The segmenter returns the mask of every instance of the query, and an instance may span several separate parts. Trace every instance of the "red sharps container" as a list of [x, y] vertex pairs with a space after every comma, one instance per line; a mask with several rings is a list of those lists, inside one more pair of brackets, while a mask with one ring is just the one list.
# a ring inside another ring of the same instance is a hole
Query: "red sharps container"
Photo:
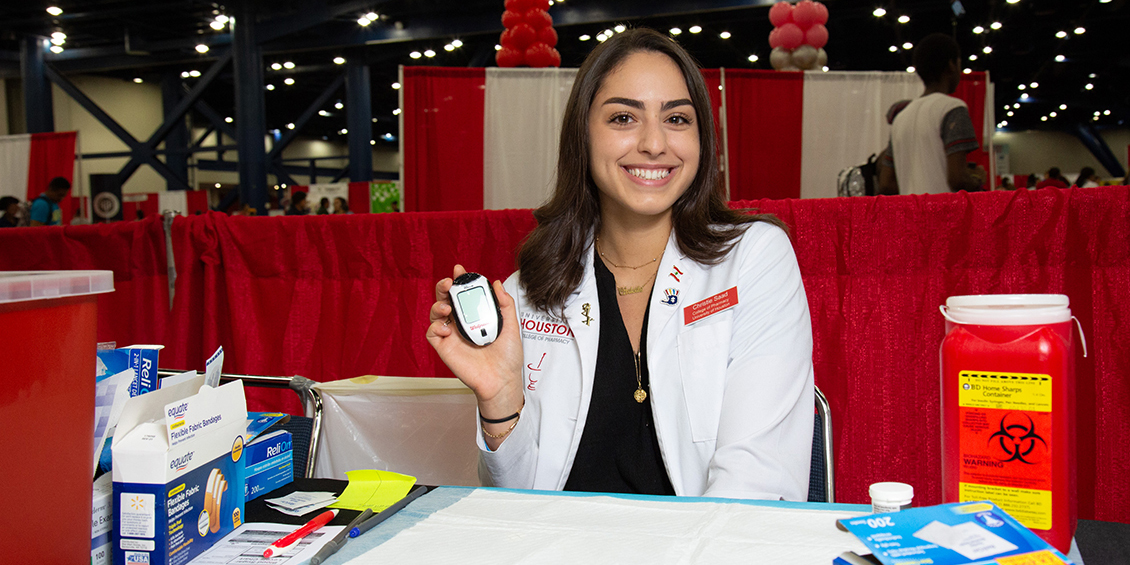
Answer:
[[946, 334], [941, 347], [942, 494], [944, 503], [990, 500], [1059, 550], [1067, 554], [1076, 525], [1073, 328], [1067, 295], [975, 295], [950, 297], [941, 311], [946, 318]]

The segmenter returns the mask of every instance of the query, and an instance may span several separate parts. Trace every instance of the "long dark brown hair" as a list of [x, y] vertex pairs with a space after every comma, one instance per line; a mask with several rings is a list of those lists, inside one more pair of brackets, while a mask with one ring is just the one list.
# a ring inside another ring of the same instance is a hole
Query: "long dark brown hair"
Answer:
[[681, 253], [701, 264], [716, 264], [724, 258], [748, 223], [766, 220], [784, 228], [780, 221], [769, 215], [748, 215], [733, 211], [726, 204], [717, 158], [718, 153], [710, 98], [697, 62], [676, 42], [653, 30], [639, 28], [617, 34], [594, 49], [579, 69], [565, 110], [559, 145], [556, 186], [550, 201], [533, 212], [538, 225], [524, 242], [518, 256], [520, 280], [528, 302], [541, 311], [562, 314], [567, 298], [580, 284], [584, 271], [583, 259], [592, 235], [601, 229], [599, 191], [591, 175], [589, 159], [589, 110], [603, 80], [630, 55], [637, 52], [656, 52], [669, 56], [681, 70], [696, 113], [700, 145], [700, 158], [696, 176], [686, 191], [672, 206], [673, 228]]

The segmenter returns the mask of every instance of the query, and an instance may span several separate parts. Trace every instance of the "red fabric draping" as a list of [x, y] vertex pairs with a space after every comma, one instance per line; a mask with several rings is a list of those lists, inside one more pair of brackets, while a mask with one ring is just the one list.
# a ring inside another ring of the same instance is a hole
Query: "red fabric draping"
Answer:
[[350, 204], [350, 211], [354, 213], [371, 213], [370, 190], [371, 182], [350, 182], [348, 186], [348, 196]]
[[[1080, 517], [1130, 522], [1130, 455], [1121, 447], [1130, 442], [1130, 353], [1124, 332], [1130, 321], [1130, 187], [742, 202], [734, 205], [775, 213], [789, 224], [812, 312], [816, 381], [830, 399], [835, 427], [837, 501], [867, 502], [867, 485], [881, 479], [913, 483], [920, 504], [939, 503], [938, 351], [945, 327], [937, 308], [949, 295], [977, 293], [1065, 293], [1086, 335], [1089, 358], [1076, 358], [1078, 500]], [[0, 269], [113, 268], [119, 291], [110, 297], [113, 315], [100, 315], [99, 339], [167, 344], [161, 356], [163, 367], [202, 369], [206, 356], [223, 344], [228, 372], [307, 376], [324, 381], [370, 373], [418, 376], [449, 375], [422, 338], [434, 285], [457, 261], [492, 278], [503, 278], [513, 269], [514, 249], [534, 225], [529, 210], [274, 218], [228, 217], [218, 213], [176, 219], [172, 228], [178, 276], [173, 312], [163, 319], [167, 303], [159, 219], [88, 227], [0, 229]], [[300, 410], [294, 393], [273, 390], [270, 394], [249, 393], [251, 408]]]
[[[516, 246], [535, 224], [529, 210], [500, 212], [463, 212], [267, 218], [229, 217], [218, 213], [175, 220], [173, 228], [174, 250], [178, 268], [173, 316], [187, 326], [165, 343], [169, 346], [162, 358], [186, 368], [202, 367], [207, 356], [219, 345], [225, 346], [225, 371], [248, 374], [301, 375], [321, 381], [371, 374], [451, 376], [423, 339], [436, 280], [450, 275], [455, 262], [492, 278], [504, 278], [513, 271]], [[282, 390], [281, 399], [299, 410], [294, 395]]]
[[869, 483], [891, 479], [914, 484], [916, 504], [940, 503], [939, 349], [945, 325], [937, 309], [949, 295], [991, 293], [1061, 293], [1069, 295], [1072, 313], [1081, 321], [1090, 357], [1076, 357], [1078, 502], [1080, 517], [1130, 522], [1130, 458], [1123, 447], [1130, 437], [1130, 350], [1123, 333], [1130, 322], [1130, 187], [1102, 188], [818, 200], [757, 201], [740, 204], [776, 214], [789, 224], [812, 311], [816, 381], [831, 401], [835, 426], [837, 501], [865, 502]]
[[403, 211], [432, 211], [481, 210], [483, 206], [483, 150], [485, 86], [485, 68], [403, 68], [404, 90], [403, 126], [405, 199]]
[[140, 222], [125, 222], [80, 226], [61, 226], [26, 228], [12, 228], [0, 230], [0, 271], [39, 270], [110, 270], [114, 272], [115, 292], [99, 295], [97, 340], [102, 341], [115, 341], [122, 346], [139, 343], [162, 343], [169, 321], [165, 236], [161, 217], [154, 216]]
[[968, 154], [967, 161], [977, 163], [984, 167], [986, 171], [990, 171], [990, 156], [987, 150], [987, 142], [984, 138], [985, 104], [986, 100], [987, 76], [985, 72], [975, 72], [963, 75], [954, 94], [954, 96], [964, 101], [967, 105], [979, 146], [979, 149]]
[[[56, 177], [62, 177], [73, 184], [76, 132], [37, 133], [32, 134], [30, 147], [28, 177], [27, 200], [33, 200], [45, 191], [50, 180]], [[62, 225], [70, 224], [74, 211], [71, 194], [69, 192], [59, 204], [62, 215]]]
[[803, 104], [803, 73], [726, 69], [726, 110], [728, 127], [730, 196], [734, 200], [758, 198], [796, 198], [800, 196]]

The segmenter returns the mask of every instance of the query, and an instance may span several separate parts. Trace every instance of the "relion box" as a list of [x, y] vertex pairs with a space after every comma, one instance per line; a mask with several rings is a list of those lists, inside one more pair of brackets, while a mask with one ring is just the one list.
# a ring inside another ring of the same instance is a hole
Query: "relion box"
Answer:
[[241, 524], [243, 520], [245, 471], [244, 447], [247, 412], [242, 382], [236, 381], [216, 388], [202, 387], [204, 377], [200, 377], [130, 399], [124, 409], [113, 441], [114, 563], [121, 565], [143, 564], [184, 565]]

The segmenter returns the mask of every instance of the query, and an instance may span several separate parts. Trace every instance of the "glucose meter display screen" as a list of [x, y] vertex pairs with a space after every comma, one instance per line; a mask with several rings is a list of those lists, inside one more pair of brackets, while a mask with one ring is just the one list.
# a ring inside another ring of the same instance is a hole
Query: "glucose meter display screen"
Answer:
[[480, 307], [487, 298], [484, 288], [476, 287], [460, 292], [458, 298], [466, 323], [471, 324], [480, 320]]

